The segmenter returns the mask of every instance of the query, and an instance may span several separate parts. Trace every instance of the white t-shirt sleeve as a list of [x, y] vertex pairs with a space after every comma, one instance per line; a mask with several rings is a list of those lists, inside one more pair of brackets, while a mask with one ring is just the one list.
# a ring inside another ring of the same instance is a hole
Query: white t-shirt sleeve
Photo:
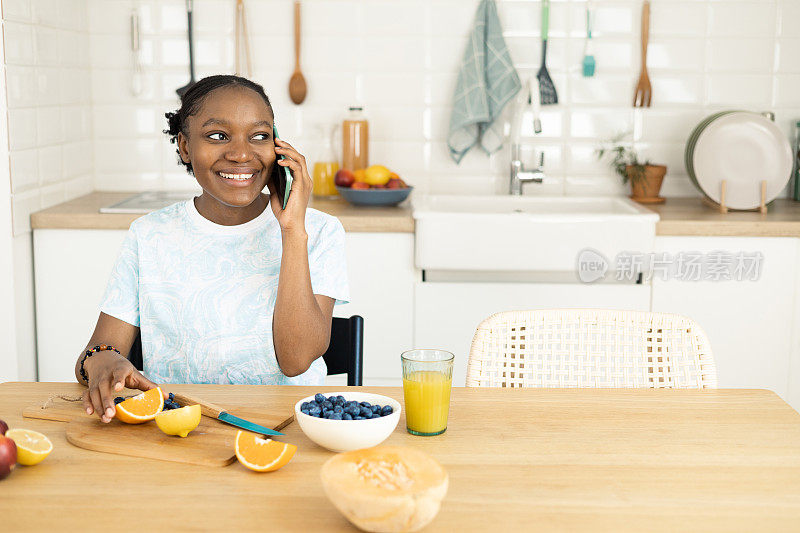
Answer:
[[112, 272], [100, 305], [100, 311], [138, 327], [140, 326], [139, 303], [139, 266], [138, 241], [135, 231], [132, 226], [124, 240]]
[[349, 283], [347, 273], [345, 239], [345, 231], [340, 221], [334, 217], [330, 217], [317, 234], [309, 249], [309, 267], [313, 293], [330, 297], [335, 299], [335, 305], [345, 304], [349, 302]]

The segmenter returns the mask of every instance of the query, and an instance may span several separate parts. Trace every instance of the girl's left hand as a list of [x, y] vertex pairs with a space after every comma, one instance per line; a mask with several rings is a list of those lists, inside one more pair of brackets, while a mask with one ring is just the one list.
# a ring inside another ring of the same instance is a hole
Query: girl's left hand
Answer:
[[269, 182], [268, 187], [270, 194], [270, 204], [274, 214], [283, 232], [305, 232], [305, 214], [313, 187], [311, 178], [307, 169], [305, 157], [296, 150], [288, 143], [281, 139], [275, 139], [275, 147], [277, 155], [284, 155], [285, 159], [276, 158], [276, 165], [289, 167], [293, 180], [288, 201], [285, 209], [283, 209], [283, 198], [279, 198], [273, 183]]

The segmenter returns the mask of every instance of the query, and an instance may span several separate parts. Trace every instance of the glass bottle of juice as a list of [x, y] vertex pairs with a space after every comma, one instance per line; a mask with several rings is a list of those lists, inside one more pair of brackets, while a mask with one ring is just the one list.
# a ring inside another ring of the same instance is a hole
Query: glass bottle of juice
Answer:
[[335, 187], [334, 180], [335, 175], [339, 168], [339, 164], [335, 154], [333, 146], [332, 133], [327, 132], [321, 125], [318, 129], [318, 134], [323, 140], [323, 145], [321, 150], [319, 159], [314, 164], [312, 180], [313, 182], [313, 188], [312, 192], [315, 197], [334, 197], [338, 196], [338, 192]]
[[343, 150], [342, 167], [349, 170], [354, 171], [368, 168], [368, 122], [363, 111], [363, 107], [357, 106], [351, 106], [347, 117], [342, 123], [343, 142], [342, 146]]

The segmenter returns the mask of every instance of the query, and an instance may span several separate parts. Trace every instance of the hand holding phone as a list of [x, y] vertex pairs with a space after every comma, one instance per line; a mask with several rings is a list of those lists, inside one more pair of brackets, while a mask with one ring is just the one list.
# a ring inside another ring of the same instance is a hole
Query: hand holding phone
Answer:
[[[282, 208], [285, 209], [287, 204], [290, 193], [293, 180], [290, 170], [287, 166], [282, 167], [283, 172], [283, 176], [281, 176], [281, 170], [279, 167], [275, 173], [276, 178], [280, 181], [280, 183], [276, 182], [275, 187], [278, 194], [283, 194]], [[273, 139], [277, 139], [279, 138], [276, 126], [273, 123]], [[285, 159], [285, 156], [276, 152], [277, 158], [280, 159]]]

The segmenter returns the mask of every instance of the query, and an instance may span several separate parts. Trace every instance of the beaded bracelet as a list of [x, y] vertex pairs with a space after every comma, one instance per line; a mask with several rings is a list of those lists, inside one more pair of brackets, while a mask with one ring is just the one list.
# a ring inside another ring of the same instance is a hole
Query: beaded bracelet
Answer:
[[110, 345], [100, 344], [102, 345], [97, 345], [90, 349], [86, 350], [86, 351], [80, 365], [80, 371], [81, 377], [86, 381], [87, 385], [89, 381], [88, 376], [84, 368], [84, 364], [86, 360], [91, 356], [98, 352], [105, 351], [113, 351], [121, 355], [120, 351], [114, 347]]

